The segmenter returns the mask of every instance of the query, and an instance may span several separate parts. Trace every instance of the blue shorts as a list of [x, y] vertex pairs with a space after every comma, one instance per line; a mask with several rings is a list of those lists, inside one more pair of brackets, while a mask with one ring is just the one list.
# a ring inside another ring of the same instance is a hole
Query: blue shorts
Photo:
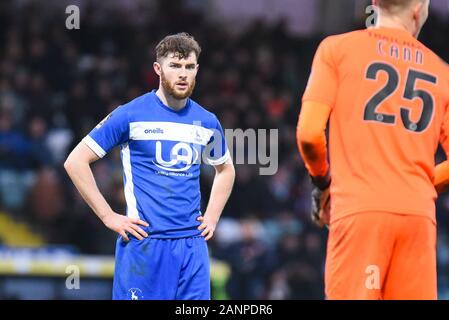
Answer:
[[160, 300], [210, 300], [210, 270], [208, 250], [205, 239], [201, 236], [187, 238], [171, 239], [144, 238], [140, 241], [131, 236], [129, 242], [125, 242], [122, 237], [118, 238], [116, 247], [115, 270], [113, 288], [113, 300], [139, 300], [143, 299]]

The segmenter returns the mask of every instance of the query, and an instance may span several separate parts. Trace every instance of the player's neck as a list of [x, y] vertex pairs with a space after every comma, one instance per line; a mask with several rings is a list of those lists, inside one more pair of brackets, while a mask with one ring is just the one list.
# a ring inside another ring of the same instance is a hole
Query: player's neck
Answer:
[[409, 25], [409, 24], [404, 22], [401, 18], [394, 16], [379, 15], [378, 20], [376, 26], [376, 28], [382, 28], [382, 27], [386, 28], [402, 30], [407, 32], [411, 35], [414, 36], [415, 31], [414, 30], [413, 26]]
[[156, 94], [162, 102], [163, 103], [167, 106], [176, 111], [178, 111], [185, 107], [187, 100], [187, 98], [180, 100], [172, 97], [163, 90], [163, 88], [159, 87], [159, 88], [156, 92]]

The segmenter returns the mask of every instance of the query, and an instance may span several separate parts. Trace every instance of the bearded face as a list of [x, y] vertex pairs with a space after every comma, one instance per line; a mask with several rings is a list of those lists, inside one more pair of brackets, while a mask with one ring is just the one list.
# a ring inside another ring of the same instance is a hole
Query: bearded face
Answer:
[[195, 53], [191, 52], [189, 56], [180, 58], [178, 54], [172, 53], [160, 60], [160, 78], [162, 87], [165, 92], [174, 98], [180, 100], [188, 98], [192, 93], [196, 83], [195, 79], [198, 69], [197, 59]]
[[163, 70], [161, 73], [161, 83], [164, 91], [174, 98], [180, 100], [190, 97], [195, 87], [196, 82], [195, 77], [189, 81], [181, 79], [179, 80], [174, 80], [170, 81], [170, 78], [166, 76]]

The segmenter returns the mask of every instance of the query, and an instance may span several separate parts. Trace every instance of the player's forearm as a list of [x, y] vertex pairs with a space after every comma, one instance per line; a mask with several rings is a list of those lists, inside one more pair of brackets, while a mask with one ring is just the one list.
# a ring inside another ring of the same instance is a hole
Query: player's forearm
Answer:
[[69, 157], [64, 164], [64, 166], [69, 176], [82, 197], [99, 218], [103, 221], [104, 217], [113, 212], [111, 208], [102, 195], [97, 186], [89, 163], [75, 160]]
[[305, 102], [302, 107], [301, 113], [297, 125], [297, 133], [296, 131], [298, 148], [307, 169], [312, 176], [325, 176], [330, 168], [327, 160], [327, 147], [325, 131], [330, 111], [330, 108], [326, 105], [320, 103], [310, 102]]
[[231, 193], [235, 178], [235, 170], [233, 164], [229, 163], [224, 165], [221, 171], [217, 170], [213, 183], [210, 196], [208, 205], [204, 216], [218, 223], [219, 219], [227, 201]]
[[447, 160], [435, 166], [435, 171], [434, 184], [436, 189], [438, 193], [441, 193], [449, 190], [449, 160]]
[[329, 169], [329, 165], [327, 160], [327, 156], [326, 139], [324, 134], [317, 136], [312, 139], [302, 139], [301, 136], [298, 140], [298, 145], [300, 153], [304, 161], [306, 167], [311, 176], [325, 176]]

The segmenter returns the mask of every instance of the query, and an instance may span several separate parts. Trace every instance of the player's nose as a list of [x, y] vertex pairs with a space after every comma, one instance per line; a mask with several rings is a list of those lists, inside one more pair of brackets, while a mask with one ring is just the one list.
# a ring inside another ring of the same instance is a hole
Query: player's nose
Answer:
[[187, 77], [187, 69], [184, 67], [180, 68], [180, 70], [179, 77], [183, 79], [186, 79]]

